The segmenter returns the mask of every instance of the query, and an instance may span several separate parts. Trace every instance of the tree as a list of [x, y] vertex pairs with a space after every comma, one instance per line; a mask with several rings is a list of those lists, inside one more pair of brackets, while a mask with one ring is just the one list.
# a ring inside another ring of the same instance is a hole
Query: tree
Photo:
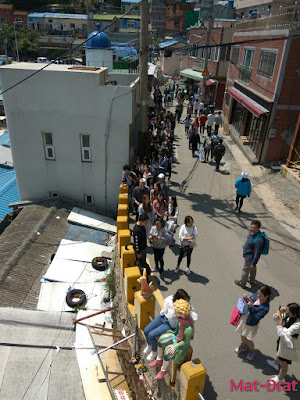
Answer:
[[29, 11], [34, 10], [38, 10], [46, 6], [47, 5], [52, 3], [52, 1], [50, 0], [11, 0], [10, 3], [14, 5], [15, 9], [20, 10], [24, 10]]
[[[26, 26], [21, 26], [15, 25], [19, 53], [20, 59], [35, 59], [38, 51], [38, 40], [41, 34], [33, 30], [28, 30]], [[3, 24], [1, 26], [3, 33], [4, 38], [7, 39], [7, 45], [8, 55], [17, 58], [16, 44], [15, 37], [14, 27]], [[4, 54], [4, 49], [3, 49], [2, 54]], [[3, 48], [3, 42], [1, 47]]]

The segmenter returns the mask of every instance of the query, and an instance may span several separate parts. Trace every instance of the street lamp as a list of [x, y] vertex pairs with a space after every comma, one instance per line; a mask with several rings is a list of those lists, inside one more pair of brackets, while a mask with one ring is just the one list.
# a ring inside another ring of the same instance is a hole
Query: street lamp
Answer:
[[15, 24], [19, 25], [23, 23], [19, 21], [14, 21], [16, 22], [13, 22], [14, 31], [15, 39], [16, 49], [17, 59], [18, 63], [20, 61], [19, 54], [18, 46], [18, 42], [17, 38], [15, 25], [17, 25]]

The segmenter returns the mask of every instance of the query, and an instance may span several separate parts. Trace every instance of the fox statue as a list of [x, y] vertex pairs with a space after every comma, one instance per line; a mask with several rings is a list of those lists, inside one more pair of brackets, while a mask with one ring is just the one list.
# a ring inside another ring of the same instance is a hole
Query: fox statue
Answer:
[[143, 275], [137, 280], [141, 285], [141, 291], [140, 296], [146, 298], [150, 296], [153, 293], [154, 289], [152, 282], [149, 284], [147, 283], [147, 279], [146, 268], [144, 268], [143, 273]]

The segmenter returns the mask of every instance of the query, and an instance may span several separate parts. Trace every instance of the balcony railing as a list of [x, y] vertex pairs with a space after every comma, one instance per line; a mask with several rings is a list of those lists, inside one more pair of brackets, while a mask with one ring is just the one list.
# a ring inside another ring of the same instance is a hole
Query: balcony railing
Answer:
[[250, 80], [252, 71], [252, 69], [245, 67], [241, 66], [240, 68], [239, 77], [239, 81], [240, 81], [245, 84], [248, 84]]

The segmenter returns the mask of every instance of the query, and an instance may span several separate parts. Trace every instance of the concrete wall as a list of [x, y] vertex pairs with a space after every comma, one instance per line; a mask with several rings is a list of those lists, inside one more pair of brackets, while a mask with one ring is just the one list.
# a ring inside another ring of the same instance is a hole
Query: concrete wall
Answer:
[[[61, 196], [68, 197], [76, 201], [84, 202], [84, 194], [94, 195], [94, 205], [108, 214], [117, 214], [118, 186], [123, 163], [128, 163], [133, 144], [130, 135], [136, 114], [134, 107], [138, 96], [137, 83], [131, 87], [102, 86], [100, 83], [106, 70], [71, 70], [65, 65], [53, 65], [3, 95], [18, 186], [21, 200], [35, 200], [49, 197], [49, 192], [58, 192]], [[38, 64], [21, 63], [4, 67], [0, 71], [1, 87], [3, 91], [31, 74], [40, 68]], [[82, 162], [81, 153], [80, 134], [90, 134], [92, 162]], [[56, 160], [46, 160], [42, 131], [52, 132]]]
[[113, 50], [90, 49], [86, 48], [86, 65], [89, 66], [107, 67], [110, 73], [111, 72], [113, 71]]

